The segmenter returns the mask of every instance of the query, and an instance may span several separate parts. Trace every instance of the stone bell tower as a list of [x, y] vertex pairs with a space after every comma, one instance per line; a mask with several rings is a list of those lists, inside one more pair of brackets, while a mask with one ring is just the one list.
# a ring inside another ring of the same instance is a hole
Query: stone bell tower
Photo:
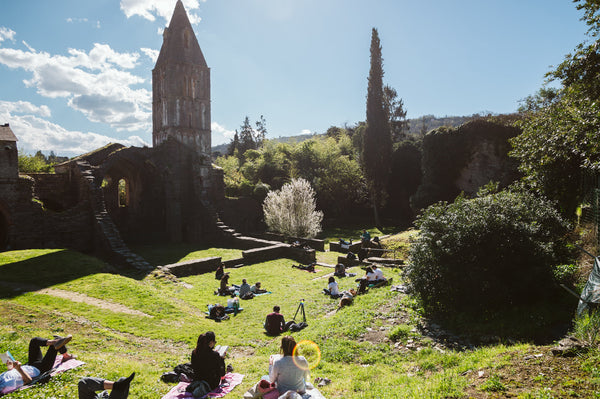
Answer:
[[155, 67], [152, 72], [153, 86], [153, 146], [156, 147], [171, 137], [192, 149], [200, 156], [203, 164], [210, 165], [211, 145], [210, 77], [210, 70], [207, 65], [181, 0], [178, 0], [170, 23], [163, 33], [163, 43]]

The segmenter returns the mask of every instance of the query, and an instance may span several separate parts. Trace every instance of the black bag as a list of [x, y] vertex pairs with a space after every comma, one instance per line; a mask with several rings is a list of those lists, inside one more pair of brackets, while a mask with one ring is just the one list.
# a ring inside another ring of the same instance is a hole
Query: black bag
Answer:
[[307, 327], [309, 325], [305, 322], [301, 322], [301, 323], [292, 323], [289, 329], [290, 331], [295, 332], [299, 331]]
[[201, 398], [205, 396], [211, 391], [210, 385], [206, 382], [206, 381], [203, 380], [199, 381], [194, 381], [187, 386], [186, 391], [192, 393], [195, 399], [196, 398]]

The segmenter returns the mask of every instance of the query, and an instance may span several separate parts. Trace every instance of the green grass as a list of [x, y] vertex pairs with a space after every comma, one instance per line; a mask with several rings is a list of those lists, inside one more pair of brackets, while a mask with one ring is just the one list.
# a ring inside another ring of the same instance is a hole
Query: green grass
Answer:
[[[292, 317], [303, 299], [309, 327], [295, 334], [296, 341], [309, 340], [318, 344], [322, 358], [311, 377], [330, 377], [332, 383], [320, 389], [327, 398], [433, 398], [461, 397], [471, 382], [468, 377], [469, 370], [494, 369], [508, 363], [507, 346], [497, 345], [464, 352], [435, 350], [430, 340], [415, 333], [421, 312], [413, 298], [382, 288], [374, 289], [356, 298], [353, 305], [336, 312], [337, 302], [320, 293], [327, 283], [325, 276], [333, 270], [322, 266], [317, 274], [290, 268], [294, 261], [282, 259], [229, 270], [232, 283], [239, 284], [244, 277], [251, 282], [259, 281], [272, 293], [241, 302], [244, 311], [219, 324], [204, 317], [208, 304], [226, 302], [227, 298], [215, 296], [212, 291], [219, 286], [212, 273], [182, 278], [192, 289], [148, 275], [110, 273], [110, 268], [95, 258], [72, 251], [46, 250], [31, 250], [0, 253], [0, 288], [4, 294], [0, 296], [0, 351], [10, 350], [17, 359], [26, 360], [28, 340], [32, 337], [66, 333], [75, 335], [69, 349], [87, 364], [82, 367], [57, 376], [47, 384], [11, 394], [10, 398], [76, 398], [77, 380], [82, 376], [97, 376], [113, 379], [136, 372], [130, 396], [134, 398], [160, 398], [173, 386], [160, 381], [161, 374], [188, 360], [198, 335], [208, 330], [215, 331], [219, 344], [230, 345], [230, 355], [226, 361], [246, 377], [230, 396], [237, 399], [267, 372], [269, 355], [278, 352], [280, 339], [264, 335], [262, 324], [265, 316], [277, 303], [288, 320]], [[165, 246], [164, 251], [159, 248], [147, 248], [144, 256], [159, 262], [185, 259], [192, 254], [212, 254], [228, 256], [230, 249]], [[84, 295], [135, 310], [144, 314], [128, 314], [39, 292], [36, 288], [50, 288]], [[394, 349], [394, 340], [404, 343], [408, 338], [418, 341], [423, 348], [418, 351]], [[401, 284], [402, 278], [400, 269], [384, 269], [386, 275]], [[337, 279], [342, 291], [356, 286], [354, 278]], [[490, 380], [484, 392], [499, 393], [501, 381]], [[332, 264], [337, 253], [318, 253], [319, 261]], [[526, 351], [529, 344], [510, 345], [510, 351]], [[379, 331], [381, 339], [371, 341], [367, 337]], [[403, 320], [392, 325], [389, 320], [403, 314]], [[592, 375], [598, 369], [591, 361], [588, 366]], [[362, 270], [356, 266], [348, 271], [362, 275]]]

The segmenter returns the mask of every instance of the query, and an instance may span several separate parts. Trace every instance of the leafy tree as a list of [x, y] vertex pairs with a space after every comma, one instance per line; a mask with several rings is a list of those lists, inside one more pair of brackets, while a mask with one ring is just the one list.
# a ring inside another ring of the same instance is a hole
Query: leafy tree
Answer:
[[263, 203], [263, 209], [265, 217], [265, 222], [270, 230], [289, 236], [308, 238], [312, 238], [321, 231], [321, 223], [323, 216], [322, 212], [316, 210], [315, 193], [309, 182], [301, 178], [299, 179], [294, 179], [289, 183], [285, 184], [279, 191], [272, 191], [268, 193]]
[[383, 89], [383, 97], [385, 109], [387, 114], [393, 140], [394, 141], [399, 141], [404, 138], [409, 127], [408, 122], [406, 118], [407, 112], [404, 108], [403, 100], [398, 97], [397, 91], [386, 84]]
[[529, 192], [516, 190], [493, 193], [482, 191], [479, 197], [472, 199], [460, 197], [452, 204], [441, 202], [427, 208], [415, 223], [420, 230], [418, 238], [411, 244], [409, 265], [407, 272], [410, 284], [428, 311], [457, 312], [474, 312], [506, 310], [516, 305], [526, 305], [555, 296], [552, 266], [562, 264], [568, 259], [564, 237], [567, 230], [567, 224], [550, 202]]
[[240, 158], [244, 156], [247, 150], [257, 150], [263, 145], [267, 132], [266, 121], [263, 115], [261, 115], [259, 120], [255, 122], [256, 129], [252, 127], [248, 116], [246, 116], [241, 126], [239, 131], [236, 129], [234, 136], [228, 147], [228, 155], [236, 155]]
[[46, 157], [39, 151], [33, 156], [22, 153], [18, 154], [18, 167], [20, 172], [25, 173], [54, 173], [53, 163], [46, 163]]
[[366, 114], [366, 127], [363, 138], [362, 155], [363, 168], [370, 194], [373, 207], [375, 222], [377, 226], [381, 226], [378, 209], [385, 200], [386, 188], [392, 144], [389, 122], [389, 114], [384, 101], [383, 78], [383, 62], [381, 54], [381, 47], [377, 29], [373, 28], [372, 32], [370, 52], [370, 69], [368, 83]]
[[571, 215], [581, 198], [580, 187], [582, 175], [586, 169], [598, 169], [600, 165], [600, 150], [597, 144], [600, 137], [599, 105], [600, 91], [600, 0], [575, 0], [578, 9], [584, 11], [583, 21], [589, 26], [588, 34], [591, 40], [579, 44], [573, 53], [567, 55], [561, 64], [546, 76], [551, 80], [560, 80], [563, 86], [556, 90], [543, 88], [534, 96], [528, 97], [521, 109], [525, 116], [520, 124], [524, 134], [512, 140], [514, 149], [512, 153], [520, 162], [520, 169], [524, 174], [525, 181], [536, 191], [558, 201], [564, 211]]

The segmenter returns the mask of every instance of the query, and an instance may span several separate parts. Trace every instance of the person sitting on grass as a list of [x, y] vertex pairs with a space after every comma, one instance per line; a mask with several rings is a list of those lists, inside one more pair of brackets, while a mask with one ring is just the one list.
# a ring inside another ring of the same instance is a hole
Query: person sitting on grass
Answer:
[[325, 294], [329, 295], [333, 298], [338, 298], [339, 296], [339, 289], [338, 284], [333, 276], [330, 276], [328, 282], [328, 288], [322, 289]]
[[251, 291], [251, 286], [248, 284], [246, 279], [243, 279], [241, 284], [239, 288], [239, 297], [242, 299], [249, 299], [253, 298], [254, 294]]
[[196, 348], [192, 351], [191, 358], [191, 363], [194, 374], [194, 381], [206, 381], [212, 390], [216, 388], [220, 385], [221, 378], [226, 374], [226, 369], [224, 360], [218, 352], [214, 350], [216, 343], [216, 338], [214, 332], [209, 331], [198, 336]]
[[360, 283], [359, 284], [358, 294], [363, 294], [366, 290], [367, 286], [372, 283], [376, 280], [376, 276], [373, 270], [369, 265], [365, 270], [365, 277], [355, 280]]
[[337, 263], [334, 270], [334, 276], [339, 277], [344, 277], [346, 276], [345, 265], [341, 263]]
[[[28, 361], [24, 365], [17, 361], [10, 358], [6, 363], [7, 371], [0, 374], [0, 394], [6, 394], [32, 382], [35, 378], [46, 372], [50, 371], [53, 367], [58, 353], [62, 353], [64, 361], [75, 358], [67, 353], [67, 349], [65, 345], [73, 338], [70, 334], [65, 337], [56, 336], [51, 340], [38, 337], [32, 338], [29, 343]], [[41, 347], [48, 347], [45, 355], [42, 355]]]
[[373, 265], [371, 266], [375, 276], [374, 284], [375, 282], [376, 284], [381, 282], [386, 281], [386, 279], [383, 274], [383, 271], [375, 265]]
[[264, 323], [264, 327], [268, 335], [276, 336], [277, 335], [288, 330], [290, 325], [294, 323], [293, 320], [287, 323], [285, 321], [284, 316], [280, 312], [280, 307], [276, 305], [273, 308], [273, 312], [267, 315]]
[[260, 294], [268, 292], [266, 291], [268, 290], [261, 289], [261, 282], [258, 281], [251, 287], [250, 291], [256, 295], [256, 294]]
[[[135, 371], [128, 378], [122, 377], [115, 382], [95, 377], [84, 377], [79, 380], [78, 385], [78, 399], [127, 399], [129, 392], [130, 384], [135, 375]], [[96, 394], [97, 391], [104, 391], [99, 394]], [[110, 390], [110, 395], [108, 392]]]
[[363, 232], [361, 236], [361, 240], [363, 245], [364, 246], [369, 244], [371, 239], [370, 233], [366, 230], [363, 230]]
[[309, 366], [308, 361], [302, 356], [294, 356], [294, 350], [296, 346], [296, 342], [292, 336], [289, 335], [282, 337], [281, 346], [282, 357], [273, 362], [273, 366], [270, 370], [269, 375], [270, 382], [276, 383], [279, 394], [288, 394], [295, 393], [304, 394], [306, 391], [306, 382], [310, 380]]
[[220, 281], [220, 287], [218, 293], [223, 296], [227, 296], [229, 295], [234, 296], [235, 288], [228, 285], [229, 279], [229, 273], [225, 273], [222, 277]]

